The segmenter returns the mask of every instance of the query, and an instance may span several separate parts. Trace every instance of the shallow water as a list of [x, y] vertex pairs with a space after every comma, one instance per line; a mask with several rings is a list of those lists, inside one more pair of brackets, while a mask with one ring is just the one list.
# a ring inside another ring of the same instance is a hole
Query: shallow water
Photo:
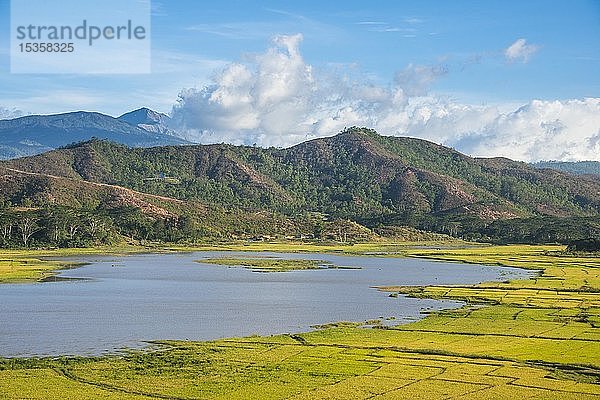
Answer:
[[[298, 332], [309, 330], [311, 325], [343, 320], [360, 321], [382, 317], [397, 317], [392, 323], [403, 323], [424, 317], [422, 311], [461, 306], [460, 302], [409, 298], [402, 296], [393, 298], [371, 287], [381, 285], [465, 284], [530, 276], [530, 272], [516, 269], [430, 261], [421, 259], [315, 254], [197, 252], [191, 253], [130, 255], [126, 256], [88, 256], [68, 259], [90, 263], [80, 268], [62, 271], [58, 278], [79, 278], [32, 284], [0, 284], [0, 356], [19, 356], [77, 354], [92, 355], [115, 351], [124, 347], [140, 347], [148, 340], [170, 339], [203, 340], [226, 337]], [[198, 263], [193, 261], [205, 258], [237, 255], [245, 257], [267, 256], [291, 259], [316, 259], [330, 262], [337, 266], [360, 267], [360, 269], [330, 269], [261, 273], [242, 268]]]

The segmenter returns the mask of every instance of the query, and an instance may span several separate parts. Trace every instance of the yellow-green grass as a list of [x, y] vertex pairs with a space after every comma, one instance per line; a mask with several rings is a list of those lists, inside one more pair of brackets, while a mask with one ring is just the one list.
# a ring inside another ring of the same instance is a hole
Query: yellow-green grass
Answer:
[[[0, 283], [21, 283], [42, 281], [56, 274], [58, 270], [75, 266], [71, 263], [52, 261], [47, 258], [105, 254], [129, 254], [147, 252], [200, 251], [211, 250], [246, 251], [307, 252], [315, 253], [326, 252], [345, 252], [351, 254], [362, 254], [370, 252], [397, 252], [401, 249], [406, 249], [405, 244], [381, 243], [370, 243], [350, 245], [340, 244], [323, 245], [310, 243], [294, 242], [279, 242], [275, 243], [253, 242], [233, 242], [235, 243], [212, 244], [193, 246], [168, 246], [150, 243], [144, 246], [134, 245], [105, 246], [89, 248], [43, 249], [0, 249]], [[286, 265], [281, 269], [289, 270]]]
[[380, 289], [388, 291], [395, 291], [420, 297], [461, 299], [473, 302], [486, 302], [531, 307], [551, 308], [555, 307], [568, 308], [594, 309], [600, 307], [600, 258], [594, 256], [586, 257], [564, 253], [564, 247], [558, 246], [495, 246], [472, 249], [453, 249], [442, 252], [431, 250], [414, 250], [410, 255], [416, 257], [431, 258], [451, 261], [525, 268], [539, 270], [539, 275], [529, 279], [500, 282], [488, 282], [476, 285], [462, 286], [440, 286], [416, 287], [387, 286]]
[[34, 249], [0, 249], [0, 283], [24, 283], [42, 281], [56, 274], [59, 269], [72, 268], [82, 264], [70, 262], [51, 260], [55, 257], [63, 257], [87, 255], [100, 254], [125, 254], [152, 251], [148, 248], [139, 246], [118, 246], [116, 247], [78, 248], [60, 249], [42, 249], [38, 250]]
[[[350, 323], [327, 325], [322, 329], [300, 334], [226, 339], [209, 342], [165, 342], [159, 350], [133, 352], [124, 356], [51, 360], [5, 360], [0, 362], [0, 393], [8, 399], [30, 398], [34, 399], [151, 398], [186, 399], [216, 398], [227, 399], [368, 399], [451, 399], [600, 399], [600, 305], [599, 258], [567, 255], [560, 246], [483, 246], [475, 248], [457, 248], [441, 250], [404, 248], [402, 252], [411, 256], [486, 264], [513, 266], [539, 270], [540, 276], [525, 280], [485, 283], [471, 286], [389, 287], [385, 290], [423, 297], [460, 299], [470, 303], [460, 309], [437, 312], [418, 322], [391, 327], [376, 325], [372, 328], [358, 327]], [[365, 245], [369, 253], [377, 246]]]
[[406, 241], [402, 242], [388, 241], [383, 240], [363, 243], [328, 243], [293, 241], [256, 242], [243, 241], [222, 243], [202, 244], [191, 246], [185, 246], [179, 245], [164, 247], [166, 249], [177, 251], [231, 251], [264, 252], [305, 253], [339, 253], [353, 255], [406, 255], [412, 249], [416, 247], [437, 249], [463, 247], [480, 247], [485, 245], [466, 242], [458, 240], [441, 242], [439, 241], [422, 241], [418, 242]]
[[571, 370], [548, 364], [523, 363], [497, 357], [481, 357], [468, 351], [463, 356], [447, 351], [410, 348], [409, 341], [395, 330], [340, 328], [319, 331], [309, 334], [220, 340], [212, 342], [167, 342], [165, 349], [153, 352], [135, 352], [125, 356], [94, 359], [38, 360], [6, 360], [0, 366], [0, 391], [9, 399], [25, 398], [34, 399], [153, 398], [182, 399], [322, 399], [411, 398], [440, 399], [452, 398], [483, 399], [535, 398], [540, 399], [600, 399], [600, 387], [592, 382], [594, 378], [585, 369]]
[[0, 283], [8, 283], [25, 282], [42, 280], [52, 275], [54, 270], [65, 267], [66, 266], [62, 263], [44, 261], [34, 258], [12, 258], [8, 259], [0, 259]]
[[212, 258], [197, 260], [200, 263], [204, 263], [247, 268], [259, 272], [283, 272], [297, 270], [311, 270], [318, 269], [341, 268], [347, 269], [351, 267], [338, 267], [328, 262], [322, 260], [304, 259], [285, 259], [263, 258], [251, 257], [253, 258], [239, 257], [232, 257], [230, 258], [220, 257], [218, 258]]

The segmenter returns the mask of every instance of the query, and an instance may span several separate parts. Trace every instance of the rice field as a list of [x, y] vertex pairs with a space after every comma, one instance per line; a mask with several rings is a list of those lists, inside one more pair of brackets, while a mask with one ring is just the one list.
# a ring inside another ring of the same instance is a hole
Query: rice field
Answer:
[[466, 300], [468, 304], [460, 309], [437, 312], [418, 322], [390, 327], [374, 324], [363, 328], [350, 323], [325, 325], [320, 329], [296, 335], [258, 336], [203, 342], [156, 342], [152, 349], [99, 358], [0, 359], [0, 399], [360, 399], [600, 399], [600, 258], [564, 254], [558, 246], [492, 246], [487, 247], [442, 250], [422, 249], [404, 250], [412, 256], [487, 264], [515, 266], [540, 270], [534, 279], [456, 287], [446, 286], [414, 287], [389, 286], [381, 289], [393, 294]]

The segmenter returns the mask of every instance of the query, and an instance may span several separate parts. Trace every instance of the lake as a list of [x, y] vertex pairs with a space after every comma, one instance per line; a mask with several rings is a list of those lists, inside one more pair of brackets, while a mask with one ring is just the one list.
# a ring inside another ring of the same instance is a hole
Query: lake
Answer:
[[[388, 285], [470, 284], [484, 281], [513, 279], [531, 276], [532, 272], [517, 269], [431, 261], [422, 259], [322, 254], [252, 253], [206, 251], [202, 252], [116, 256], [87, 256], [67, 259], [90, 263], [80, 268], [61, 271], [56, 282], [0, 285], [0, 355], [5, 357], [67, 354], [94, 355], [118, 351], [125, 347], [137, 348], [145, 345], [144, 341], [165, 339], [202, 340], [257, 334], [263, 335], [307, 331], [312, 325], [344, 320], [355, 321], [394, 317], [393, 323], [404, 323], [424, 317], [424, 311], [461, 306], [460, 302], [410, 298], [403, 296], [393, 298], [371, 287]], [[197, 263], [201, 259], [232, 256], [322, 260], [338, 266], [356, 267], [361, 269], [326, 269], [263, 273], [243, 268]]]

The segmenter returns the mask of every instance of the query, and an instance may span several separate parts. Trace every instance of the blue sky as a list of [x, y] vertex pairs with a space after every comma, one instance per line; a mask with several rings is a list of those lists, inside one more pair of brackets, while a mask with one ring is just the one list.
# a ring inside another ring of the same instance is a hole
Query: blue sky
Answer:
[[[196, 6], [197, 11], [187, 13], [185, 6], [180, 5], [177, 17], [187, 27], [197, 27], [198, 31], [184, 32], [177, 37], [161, 29], [169, 25], [155, 24], [155, 39], [161, 47], [170, 48], [178, 41], [185, 51], [194, 52], [207, 39], [210, 54], [223, 59], [235, 59], [243, 52], [261, 51], [271, 35], [302, 32], [305, 38], [302, 49], [305, 59], [314, 66], [324, 63], [357, 63], [361, 69], [383, 80], [389, 80], [393, 73], [410, 63], [423, 64], [447, 63], [453, 72], [436, 86], [438, 90], [460, 93], [479, 99], [496, 98], [503, 99], [555, 98], [597, 95], [600, 84], [600, 1], [389, 1], [368, 3], [363, 1], [297, 2], [286, 6], [280, 2], [264, 3], [259, 7], [241, 2], [222, 2], [227, 7]], [[528, 42], [539, 44], [540, 50], [528, 65], [507, 65], [501, 57], [494, 57], [518, 38], [526, 38]], [[170, 16], [162, 17], [167, 22]]]
[[[327, 85], [334, 86], [346, 78], [386, 91], [389, 104], [398, 86], [412, 105], [409, 116], [426, 115], [427, 120], [418, 127], [409, 122], [380, 123], [390, 120], [391, 111], [382, 114], [380, 105], [366, 105], [347, 84], [340, 93], [354, 92], [343, 105], [332, 111], [331, 105], [315, 105], [314, 96], [304, 102], [306, 118], [313, 126], [336, 128], [343, 122], [364, 121], [388, 130], [390, 134], [408, 133], [451, 145], [458, 143], [473, 154], [482, 154], [481, 149], [463, 136], [476, 129], [484, 138], [492, 130], [529, 129], [515, 118], [511, 126], [496, 126], [499, 117], [526, 107], [533, 116], [548, 113], [547, 120], [530, 121], [533, 127], [543, 126], [542, 136], [549, 133], [548, 123], [556, 123], [553, 132], [560, 132], [570, 140], [583, 141], [579, 150], [549, 155], [535, 155], [529, 150], [512, 156], [523, 159], [550, 157], [563, 159], [589, 157], [595, 151], [597, 119], [588, 118], [585, 132], [571, 133], [569, 122], [596, 111], [597, 104], [575, 102], [600, 96], [600, 0], [547, 1], [446, 1], [416, 0], [367, 2], [354, 0], [285, 2], [216, 1], [152, 1], [152, 73], [147, 75], [17, 75], [9, 73], [9, 0], [0, 0], [1, 31], [0, 58], [0, 108], [20, 110], [25, 113], [48, 113], [79, 110], [91, 110], [117, 115], [142, 106], [170, 113], [182, 89], [197, 88], [183, 104], [180, 121], [192, 132], [209, 132], [196, 138], [202, 141], [230, 140], [232, 134], [253, 129], [251, 137], [229, 141], [284, 145], [298, 140], [277, 140], [262, 122], [237, 128], [194, 117], [194, 112], [215, 111], [202, 87], [222, 85], [224, 71], [232, 62], [245, 64], [257, 83], [269, 52], [287, 57], [290, 46], [273, 44], [274, 36], [302, 34], [297, 44], [299, 58], [281, 67], [303, 72], [305, 67], [311, 70], [307, 83], [317, 76], [321, 86], [326, 76], [335, 76]], [[497, 107], [496, 114], [482, 118], [476, 125], [470, 114], [489, 112], [478, 107]], [[452, 137], [423, 133], [442, 129], [451, 122]], [[265, 113], [256, 106], [252, 108], [257, 120], [265, 121]], [[442, 122], [429, 117], [437, 113], [452, 116]], [[232, 112], [220, 103], [218, 111], [229, 118]], [[321, 122], [328, 111], [338, 124]], [[288, 94], [282, 101], [296, 101], [300, 94]], [[208, 102], [198, 109], [186, 108], [186, 104], [197, 103]], [[425, 96], [428, 107], [416, 106]], [[408, 110], [403, 102], [401, 112]]]
[[[244, 1], [153, 1], [152, 38], [154, 74], [147, 76], [10, 75], [7, 51], [8, 46], [9, 0], [1, 0], [0, 5], [2, 33], [2, 56], [0, 66], [0, 106], [20, 108], [27, 112], [58, 112], [75, 108], [92, 109], [117, 114], [145, 104], [167, 112], [182, 87], [201, 86], [221, 63], [239, 59], [243, 54], [264, 51], [274, 35], [301, 33], [305, 36], [300, 49], [306, 62], [316, 67], [332, 64], [353, 64], [354, 68], [382, 83], [390, 81], [396, 71], [411, 63], [422, 65], [443, 65], [449, 72], [433, 84], [433, 90], [451, 95], [461, 101], [481, 103], [599, 96], [600, 90], [600, 1], [381, 1], [377, 2], [351, 1], [256, 2]], [[527, 63], [507, 63], [501, 52], [520, 37], [540, 47]], [[47, 104], [41, 99], [50, 90], [63, 94], [64, 102], [56, 101]]]

